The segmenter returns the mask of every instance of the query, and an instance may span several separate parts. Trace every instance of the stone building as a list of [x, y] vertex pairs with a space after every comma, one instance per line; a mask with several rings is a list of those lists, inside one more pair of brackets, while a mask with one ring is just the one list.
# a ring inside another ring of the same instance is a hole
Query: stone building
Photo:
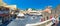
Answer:
[[60, 5], [58, 5], [55, 10], [56, 14], [60, 15]]
[[49, 19], [51, 14], [51, 10], [52, 8], [48, 6], [48, 8], [47, 6], [45, 10], [43, 10], [42, 14], [44, 19], [47, 20]]
[[[13, 9], [14, 11], [17, 10], [16, 5], [8, 5], [7, 4], [3, 2], [3, 0], [0, 0], [0, 6], [2, 6], [2, 7], [0, 7], [1, 10], [0, 11], [0, 13], [3, 13], [1, 12], [2, 9], [4, 9], [3, 12], [4, 12], [4, 14], [3, 15], [5, 15], [5, 14], [7, 11], [6, 11], [7, 9], [10, 9], [8, 10], [9, 14], [8, 14], [9, 16], [6, 17], [6, 16], [2, 16], [2, 17], [0, 17], [0, 23], [5, 23], [6, 21], [10, 21], [12, 17], [10, 17], [11, 14], [10, 14], [10, 10], [11, 10], [11, 13]], [[4, 8], [1, 8], [4, 7]], [[6, 10], [5, 9], [6, 9]], [[4, 11], [5, 11], [5, 12]]]
[[56, 8], [51, 10], [51, 14], [56, 18], [58, 18], [60, 14], [60, 6], [59, 4]]
[[0, 6], [6, 6], [7, 4], [2, 1], [4, 0], [0, 0]]
[[58, 20], [60, 16], [60, 4], [56, 7], [55, 12], [55, 16]]

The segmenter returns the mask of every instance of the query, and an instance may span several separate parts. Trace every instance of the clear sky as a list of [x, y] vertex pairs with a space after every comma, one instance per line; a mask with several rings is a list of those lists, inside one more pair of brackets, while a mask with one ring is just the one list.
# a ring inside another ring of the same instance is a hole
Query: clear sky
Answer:
[[18, 8], [23, 9], [23, 10], [27, 8], [32, 8], [43, 9], [46, 7], [44, 6], [49, 6], [50, 4], [53, 8], [56, 7], [59, 3], [60, 5], [60, 0], [2, 0], [8, 4], [16, 4]]

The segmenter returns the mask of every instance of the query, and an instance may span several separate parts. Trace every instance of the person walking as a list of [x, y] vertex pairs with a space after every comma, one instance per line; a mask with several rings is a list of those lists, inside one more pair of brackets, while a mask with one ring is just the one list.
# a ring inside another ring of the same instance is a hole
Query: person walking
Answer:
[[53, 16], [51, 19], [52, 19], [52, 23], [54, 23], [50, 26], [54, 26], [56, 21], [56, 20]]

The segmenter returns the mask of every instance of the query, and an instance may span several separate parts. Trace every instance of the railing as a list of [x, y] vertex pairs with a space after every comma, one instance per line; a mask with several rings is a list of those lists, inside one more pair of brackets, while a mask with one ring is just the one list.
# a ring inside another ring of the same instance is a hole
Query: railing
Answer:
[[[43, 22], [31, 24], [26, 24], [26, 26], [46, 26], [52, 22], [50, 18], [49, 20], [47, 20]], [[52, 24], [51, 23], [51, 25], [52, 25]]]

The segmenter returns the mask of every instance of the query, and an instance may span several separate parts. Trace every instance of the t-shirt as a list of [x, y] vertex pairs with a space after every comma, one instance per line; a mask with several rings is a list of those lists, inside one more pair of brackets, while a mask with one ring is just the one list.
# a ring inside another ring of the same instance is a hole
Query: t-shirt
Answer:
[[55, 23], [55, 19], [56, 20], [53, 16], [52, 18], [52, 23]]

